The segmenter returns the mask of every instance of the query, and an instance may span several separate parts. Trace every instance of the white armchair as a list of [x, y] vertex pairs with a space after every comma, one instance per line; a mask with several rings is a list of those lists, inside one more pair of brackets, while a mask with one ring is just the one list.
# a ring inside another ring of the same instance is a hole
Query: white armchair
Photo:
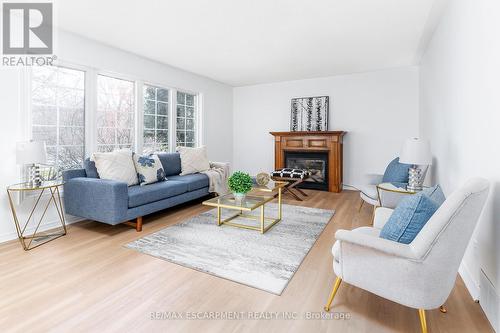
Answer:
[[335, 236], [337, 240], [332, 248], [333, 258], [333, 268], [337, 278], [324, 310], [329, 311], [330, 307], [338, 288], [343, 281], [400, 304], [419, 310], [422, 332], [427, 332], [425, 311], [443, 306], [454, 285], [459, 266], [487, 198], [489, 187], [488, 181], [480, 178], [468, 181], [463, 187], [452, 193], [426, 224], [413, 241], [408, 245], [380, 238], [379, 233], [393, 211], [387, 208], [378, 208], [375, 213], [374, 226], [357, 228], [351, 231], [338, 230]]
[[365, 202], [375, 207], [379, 205], [378, 193], [377, 189], [377, 185], [381, 183], [383, 178], [383, 174], [366, 174], [364, 177], [364, 184], [362, 185], [355, 186], [360, 192], [360, 196], [362, 200], [361, 203], [360, 210], [364, 202]]

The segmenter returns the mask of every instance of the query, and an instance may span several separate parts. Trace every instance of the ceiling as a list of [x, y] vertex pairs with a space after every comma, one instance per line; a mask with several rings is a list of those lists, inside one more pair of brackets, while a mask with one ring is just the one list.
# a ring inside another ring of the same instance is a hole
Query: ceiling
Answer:
[[176, 0], [105, 0], [61, 0], [56, 2], [57, 25], [63, 29], [106, 44], [234, 86], [327, 76], [375, 70], [417, 64], [421, 53], [423, 40], [430, 28], [428, 23], [433, 17], [433, 5], [441, 0]]

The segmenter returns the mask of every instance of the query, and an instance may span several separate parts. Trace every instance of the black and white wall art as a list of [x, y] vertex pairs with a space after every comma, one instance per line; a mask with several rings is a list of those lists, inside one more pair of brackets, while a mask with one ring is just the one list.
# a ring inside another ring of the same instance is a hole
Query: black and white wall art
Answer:
[[329, 101], [329, 96], [318, 96], [316, 97], [309, 97], [293, 98], [291, 101], [291, 116], [290, 131], [328, 131], [328, 125]]

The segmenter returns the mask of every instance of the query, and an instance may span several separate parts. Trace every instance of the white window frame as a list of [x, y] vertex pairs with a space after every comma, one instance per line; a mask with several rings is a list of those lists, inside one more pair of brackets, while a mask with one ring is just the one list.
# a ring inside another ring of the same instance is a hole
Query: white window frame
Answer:
[[93, 92], [95, 99], [95, 105], [93, 110], [94, 120], [92, 124], [95, 131], [94, 144], [92, 152], [97, 152], [98, 147], [97, 136], [98, 135], [97, 116], [98, 112], [97, 107], [98, 85], [97, 87], [98, 76], [104, 76], [120, 80], [129, 81], [134, 85], [133, 89], [134, 105], [134, 111], [133, 109], [134, 117], [134, 139], [131, 145], [131, 149], [137, 152], [137, 146], [138, 148], [137, 139], [137, 120], [138, 114], [137, 101], [136, 101], [138, 93], [138, 80], [131, 77], [123, 74], [119, 74], [114, 72], [101, 70], [97, 70], [95, 73], [94, 83], [95, 85], [95, 89]]
[[168, 90], [168, 108], [167, 112], [168, 120], [168, 141], [169, 139], [168, 146], [169, 147], [168, 152], [172, 152], [175, 151], [175, 142], [172, 142], [172, 125], [176, 123], [172, 123], [173, 111], [173, 106], [174, 101], [172, 100], [173, 96], [172, 90], [176, 90], [163, 84], [153, 83], [149, 81], [140, 81], [140, 88], [138, 87], [139, 92], [141, 99], [137, 106], [138, 113], [140, 116], [140, 145], [138, 144], [137, 152], [143, 153], [144, 145], [144, 137], [143, 139], [144, 131], [144, 98], [143, 93], [145, 85]]
[[177, 142], [176, 140], [177, 136], [177, 123], [176, 125], [177, 117], [176, 111], [177, 109], [177, 92], [179, 92], [194, 95], [195, 99], [194, 103], [195, 113], [195, 118], [194, 116], [195, 124], [195, 147], [203, 145], [202, 134], [202, 115], [201, 111], [202, 99], [202, 94], [192, 91], [184, 89], [175, 89], [175, 108], [172, 110], [175, 110], [174, 117], [174, 124], [173, 131], [175, 147]]
[[[177, 148], [176, 145], [177, 126], [176, 121], [177, 95], [177, 91], [190, 94], [195, 95], [195, 145], [199, 146], [203, 145], [204, 138], [203, 121], [203, 93], [187, 89], [177, 87], [164, 83], [156, 82], [121, 73], [107, 70], [99, 69], [89, 66], [58, 60], [53, 66], [66, 68], [81, 71], [85, 73], [84, 122], [84, 158], [90, 157], [92, 153], [97, 151], [97, 99], [98, 93], [97, 81], [98, 75], [102, 75], [118, 79], [130, 81], [134, 84], [134, 96], [135, 100], [134, 117], [135, 126], [133, 148], [135, 152], [143, 153], [143, 119], [144, 114], [143, 105], [144, 101], [143, 88], [145, 84], [169, 90], [169, 96], [168, 111], [169, 121], [169, 152], [175, 152]], [[23, 124], [21, 141], [27, 141], [32, 139], [32, 95], [31, 93], [33, 74], [31, 67], [25, 67], [20, 71], [21, 95], [22, 96], [20, 105], [22, 113], [20, 119]], [[23, 179], [24, 171], [21, 167], [18, 178]]]
[[[21, 73], [21, 83], [22, 87], [21, 94], [26, 97], [21, 99], [22, 121], [25, 125], [23, 128], [23, 138], [25, 142], [33, 139], [32, 132], [32, 89], [33, 71], [31, 67], [26, 67]], [[88, 147], [87, 143], [91, 133], [88, 133], [89, 118], [90, 94], [88, 93], [92, 88], [90, 85], [90, 73], [89, 68], [73, 64], [62, 62], [58, 62], [55, 67], [64, 68], [83, 72], [85, 80], [84, 85], [84, 160], [87, 155]], [[22, 179], [25, 170], [21, 171], [20, 179]]]

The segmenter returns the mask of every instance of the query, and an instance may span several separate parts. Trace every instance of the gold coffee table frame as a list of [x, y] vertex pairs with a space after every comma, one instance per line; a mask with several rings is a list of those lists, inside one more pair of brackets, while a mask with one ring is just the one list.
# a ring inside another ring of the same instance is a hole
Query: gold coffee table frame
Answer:
[[[271, 193], [277, 189], [278, 205], [278, 218], [265, 217], [265, 204], [275, 199], [276, 195], [264, 196], [265, 195], [251, 194], [247, 195], [241, 203], [236, 200], [232, 194], [228, 194], [216, 197], [203, 202], [203, 205], [211, 206], [217, 208], [217, 219], [216, 221], [218, 226], [227, 225], [239, 228], [254, 230], [259, 231], [262, 235], [276, 224], [282, 220], [282, 188], [288, 183], [284, 182], [271, 182], [266, 186], [255, 185], [251, 192], [258, 192]], [[248, 225], [235, 222], [233, 221], [238, 218], [244, 218], [256, 220], [260, 222], [259, 226]], [[239, 212], [222, 220], [222, 208], [239, 211]], [[260, 208], [260, 213], [258, 216], [249, 214], [248, 213], [258, 208]], [[270, 222], [266, 226], [266, 221]]]
[[[30, 250], [67, 234], [65, 219], [59, 188], [65, 183], [62, 181], [45, 181], [39, 186], [34, 186], [27, 183], [14, 184], [7, 187], [7, 191], [9, 202], [16, 228], [19, 240], [25, 251]], [[18, 218], [15, 205], [12, 196], [13, 192], [31, 192], [34, 191], [40, 191], [36, 198], [35, 204], [31, 210], [28, 218], [22, 227]], [[40, 226], [50, 205], [52, 202], [56, 209], [62, 228], [60, 232], [53, 233], [47, 232], [37, 232]], [[26, 235], [26, 230], [31, 221], [36, 221], [33, 217], [34, 213], [40, 202], [42, 197], [47, 189], [50, 193], [50, 197], [37, 224], [32, 235]], [[45, 241], [35, 244], [37, 245], [32, 246], [33, 241], [36, 242], [43, 239], [47, 239]]]

